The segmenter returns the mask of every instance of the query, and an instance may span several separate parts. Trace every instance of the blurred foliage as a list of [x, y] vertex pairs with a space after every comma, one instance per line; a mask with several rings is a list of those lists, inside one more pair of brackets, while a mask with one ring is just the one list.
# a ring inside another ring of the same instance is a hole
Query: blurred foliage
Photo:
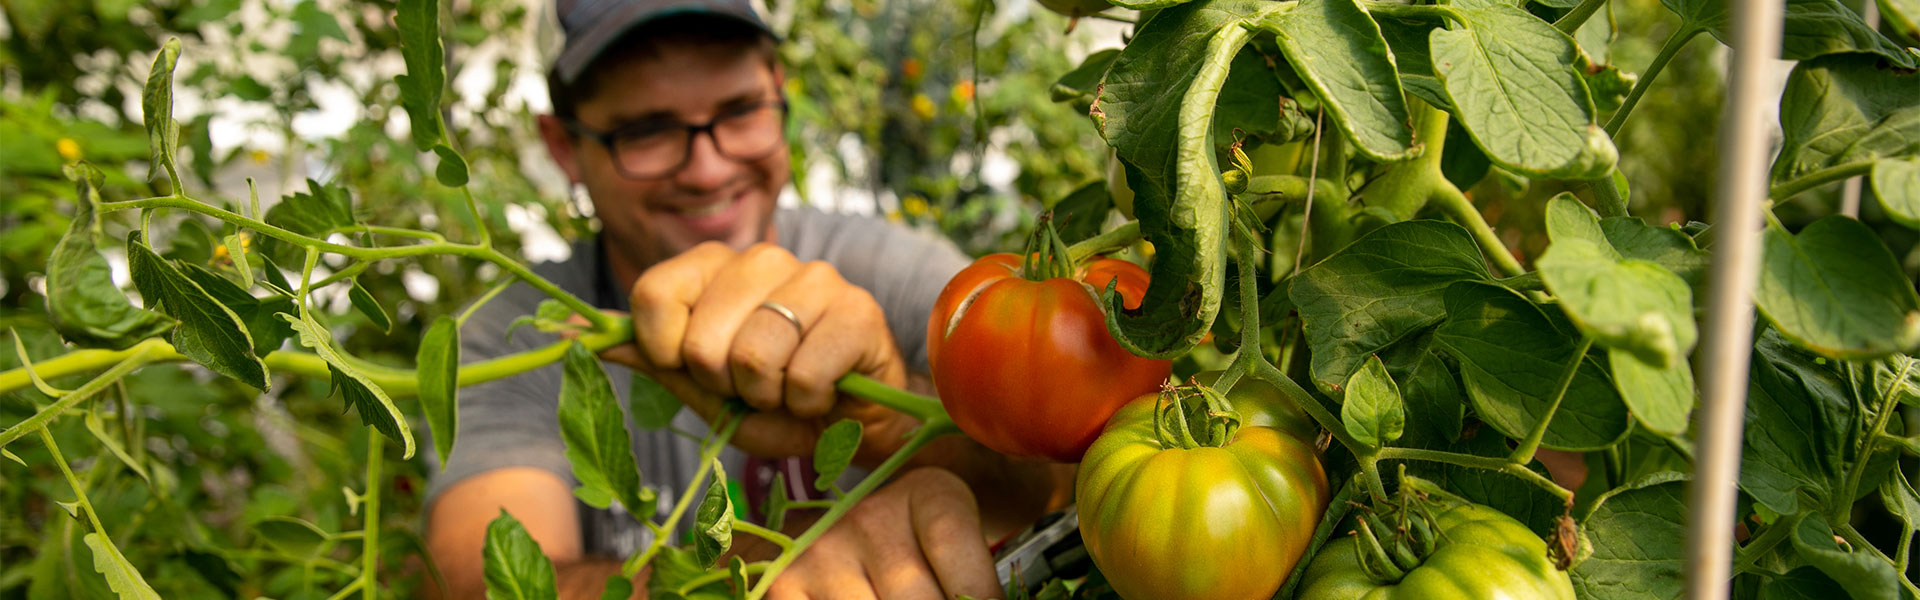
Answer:
[[[183, 39], [174, 113], [181, 123], [181, 165], [192, 197], [245, 213], [253, 181], [263, 208], [317, 180], [349, 189], [364, 222], [437, 231], [456, 241], [478, 235], [457, 191], [434, 182], [435, 159], [412, 148], [393, 75], [402, 70], [391, 0], [174, 0], [169, 2], [6, 0], [0, 8], [0, 330], [0, 369], [19, 365], [10, 346], [16, 333], [35, 360], [68, 352], [46, 326], [40, 282], [49, 250], [67, 226], [76, 193], [60, 168], [83, 159], [105, 171], [107, 202], [170, 194], [165, 178], [150, 178], [139, 96], [155, 51], [169, 36]], [[807, 173], [832, 173], [838, 180], [820, 188], [847, 198], [806, 197], [806, 201], [847, 209], [849, 197], [894, 220], [948, 235], [974, 254], [1008, 247], [1030, 227], [1038, 210], [1099, 175], [1105, 149], [1086, 116], [1048, 99], [1047, 87], [1071, 66], [1064, 18], [1014, 2], [775, 0], [769, 8], [786, 44], [797, 189], [808, 192]], [[193, 368], [146, 368], [94, 403], [98, 433], [81, 418], [57, 419], [53, 432], [119, 546], [166, 598], [323, 598], [351, 578], [351, 545], [308, 531], [308, 544], [289, 544], [308, 523], [328, 537], [357, 529], [367, 430], [328, 396], [327, 382], [281, 377], [265, 395]], [[513, 254], [537, 236], [574, 241], [594, 231], [547, 160], [534, 130], [534, 112], [545, 109], [544, 66], [532, 45], [548, 5], [520, 0], [460, 0], [443, 19], [450, 89], [445, 108], [496, 247]], [[95, 598], [108, 594], [80, 537], [86, 530], [59, 506], [73, 498], [44, 445], [26, 440], [7, 447], [25, 461], [0, 460], [0, 531], [0, 598]], [[390, 335], [366, 326], [341, 296], [324, 307], [347, 351], [377, 362], [408, 364], [430, 316], [453, 312], [497, 280], [496, 268], [438, 257], [384, 263], [357, 278], [397, 319]], [[416, 535], [431, 453], [387, 468], [383, 582], [406, 595], [432, 579]], [[231, 271], [231, 255], [219, 240], [234, 229], [214, 220], [173, 215], [155, 221], [154, 244], [168, 255]], [[29, 389], [0, 398], [0, 423], [15, 424], [51, 400]], [[123, 237], [139, 219], [130, 211], [110, 214], [106, 236]], [[122, 442], [127, 462], [104, 448], [108, 439]], [[420, 414], [412, 399], [401, 410]]]

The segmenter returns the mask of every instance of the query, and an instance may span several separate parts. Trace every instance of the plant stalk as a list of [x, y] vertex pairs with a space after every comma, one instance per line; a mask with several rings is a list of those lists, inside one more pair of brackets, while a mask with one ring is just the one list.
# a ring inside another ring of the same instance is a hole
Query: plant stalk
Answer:
[[1565, 15], [1558, 20], [1554, 22], [1554, 26], [1561, 31], [1571, 35], [1587, 22], [1592, 15], [1607, 4], [1607, 0], [1583, 0], [1580, 4], [1575, 6]]
[[654, 538], [646, 550], [629, 558], [622, 568], [622, 577], [632, 579], [667, 544], [685, 512], [692, 504], [693, 496], [704, 489], [703, 483], [712, 470], [721, 450], [725, 448], [744, 419], [745, 414], [731, 414], [728, 420], [702, 450], [700, 467], [665, 520], [666, 526], [654, 528]]
[[1786, 182], [1773, 186], [1768, 193], [1774, 204], [1782, 203], [1806, 191], [1825, 185], [1854, 177], [1869, 174], [1876, 161], [1868, 160], [1829, 167], [1806, 173]]
[[379, 545], [382, 475], [384, 459], [383, 450], [384, 435], [367, 425], [368, 437], [366, 476], [368, 489], [362, 494], [363, 510], [362, 568], [359, 578], [365, 582], [363, 598], [367, 600], [375, 600], [379, 589], [377, 577], [379, 561]]
[[1068, 249], [1068, 256], [1076, 265], [1093, 256], [1123, 249], [1136, 243], [1143, 239], [1138, 221], [1130, 221], [1115, 228], [1073, 244]]
[[1617, 137], [1636, 105], [1663, 69], [1691, 39], [1703, 31], [1696, 27], [1683, 27], [1670, 35], [1622, 103], [1603, 128], [1610, 137]]
[[1522, 464], [1499, 458], [1475, 456], [1450, 452], [1412, 448], [1388, 447], [1380, 450], [1377, 456], [1379, 460], [1424, 461], [1499, 472], [1519, 478], [1535, 485], [1568, 503], [1573, 501], [1574, 493]]
[[[148, 339], [125, 351], [124, 357], [105, 372], [74, 391], [62, 396], [53, 403], [20, 422], [0, 432], [0, 448], [31, 432], [46, 427], [53, 418], [112, 385], [126, 375], [152, 361], [150, 357], [158, 346], [167, 344], [164, 340]], [[10, 391], [28, 384], [28, 377], [24, 367], [0, 374], [0, 378], [20, 380], [4, 391]], [[45, 369], [35, 369], [44, 374]]]
[[1453, 220], [1468, 230], [1482, 251], [1502, 277], [1517, 277], [1527, 272], [1511, 251], [1486, 222], [1476, 206], [1451, 182], [1441, 179], [1432, 183], [1429, 204], [1440, 209]]
[[1556, 392], [1547, 411], [1542, 417], [1540, 422], [1518, 446], [1510, 457], [1511, 462], [1523, 465], [1530, 463], [1538, 449], [1545, 432], [1555, 416], [1580, 368], [1584, 364], [1586, 355], [1593, 344], [1593, 338], [1583, 337], [1582, 341], [1558, 382]]

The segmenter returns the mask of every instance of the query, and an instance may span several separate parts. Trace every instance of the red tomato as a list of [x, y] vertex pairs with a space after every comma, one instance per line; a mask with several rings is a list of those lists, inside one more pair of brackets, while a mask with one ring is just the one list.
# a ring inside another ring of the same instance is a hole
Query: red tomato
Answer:
[[954, 277], [937, 300], [929, 322], [929, 353], [935, 385], [947, 411], [966, 434], [992, 449], [1009, 455], [1077, 462], [1115, 412], [1134, 397], [1157, 391], [1171, 373], [1171, 361], [1140, 358], [1121, 347], [1109, 334], [1100, 295], [1113, 280], [1128, 309], [1138, 308], [1150, 278], [1138, 265], [1118, 259], [1097, 259], [1078, 271], [1077, 278], [1024, 279], [1021, 257], [1004, 253], [982, 257]]

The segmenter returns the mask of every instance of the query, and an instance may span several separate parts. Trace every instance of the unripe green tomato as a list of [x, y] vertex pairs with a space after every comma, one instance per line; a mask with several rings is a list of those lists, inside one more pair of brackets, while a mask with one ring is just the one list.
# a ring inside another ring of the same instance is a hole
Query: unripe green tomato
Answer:
[[1541, 600], [1575, 600], [1568, 572], [1558, 570], [1547, 554], [1546, 543], [1524, 525], [1505, 514], [1485, 506], [1462, 503], [1434, 516], [1436, 549], [1397, 583], [1373, 578], [1361, 563], [1359, 541], [1351, 535], [1329, 541], [1308, 565], [1297, 597], [1321, 600], [1473, 600], [1493, 598], [1521, 598]]

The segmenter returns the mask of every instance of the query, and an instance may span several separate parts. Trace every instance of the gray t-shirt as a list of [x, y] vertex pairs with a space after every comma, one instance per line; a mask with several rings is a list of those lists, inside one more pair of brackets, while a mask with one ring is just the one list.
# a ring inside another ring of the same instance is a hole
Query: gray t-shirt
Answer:
[[[777, 210], [775, 216], [778, 243], [803, 261], [821, 260], [833, 265], [846, 280], [869, 291], [883, 309], [899, 350], [912, 371], [927, 372], [925, 329], [929, 313], [945, 282], [968, 263], [968, 258], [946, 239], [869, 218], [825, 213], [811, 208]], [[428, 493], [429, 504], [451, 484], [492, 469], [519, 466], [542, 468], [575, 485], [556, 417], [562, 368], [556, 365], [460, 390], [457, 443], [442, 469], [432, 477]], [[523, 327], [506, 336], [508, 325], [518, 317], [532, 314], [545, 295], [522, 282], [513, 286], [481, 308], [465, 326], [460, 340], [463, 363], [533, 349], [552, 343], [555, 336]], [[629, 414], [628, 427], [644, 483], [659, 493], [656, 519], [665, 517], [682, 486], [690, 480], [698, 465], [699, 444], [666, 431], [644, 431], [633, 425]], [[629, 310], [629, 291], [612, 281], [600, 245], [588, 240], [575, 245], [571, 260], [536, 266], [535, 272], [599, 308]], [[618, 510], [598, 510], [581, 503], [582, 529], [588, 553], [622, 557], [650, 542], [650, 532]], [[625, 410], [631, 375], [623, 365], [602, 363]], [[672, 424], [684, 431], [705, 432], [708, 425], [690, 411], [682, 410]], [[740, 473], [746, 455], [728, 447], [721, 460], [730, 473]]]

